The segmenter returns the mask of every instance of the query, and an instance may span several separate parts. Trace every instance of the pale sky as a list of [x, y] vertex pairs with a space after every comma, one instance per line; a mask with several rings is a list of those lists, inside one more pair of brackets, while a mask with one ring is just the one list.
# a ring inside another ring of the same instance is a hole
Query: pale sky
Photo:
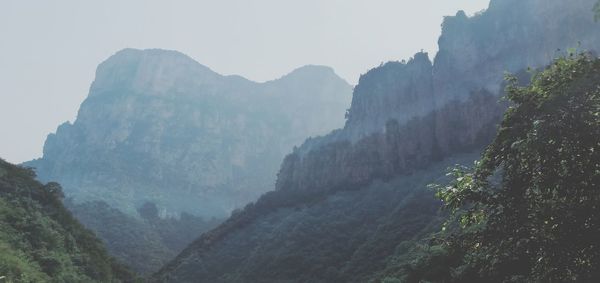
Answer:
[[74, 0], [0, 0], [0, 158], [16, 163], [40, 157], [45, 139], [62, 122], [75, 120], [79, 106], [86, 96], [98, 64], [119, 50], [128, 47], [173, 49], [184, 53], [221, 74], [237, 74], [256, 81], [264, 81], [278, 78], [296, 68], [308, 64], [328, 65], [334, 68], [338, 74], [352, 84], [356, 83], [361, 74], [385, 61], [407, 59], [422, 49], [435, 55], [443, 15], [454, 15], [459, 9], [472, 14], [487, 7], [489, 0], [198, 0], [100, 0], [96, 1]]

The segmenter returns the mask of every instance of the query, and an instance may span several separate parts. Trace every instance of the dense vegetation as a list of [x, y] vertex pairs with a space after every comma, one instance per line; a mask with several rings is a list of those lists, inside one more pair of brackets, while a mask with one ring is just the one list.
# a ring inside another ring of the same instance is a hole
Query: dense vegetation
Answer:
[[108, 255], [101, 243], [92, 233], [75, 220], [62, 204], [62, 191], [59, 185], [55, 183], [42, 184], [34, 180], [35, 176], [33, 170], [12, 165], [0, 159], [0, 277], [8, 282], [134, 282], [134, 275]]
[[215, 219], [205, 220], [201, 217], [183, 213], [178, 218], [170, 217], [160, 217], [158, 207], [153, 203], [147, 203], [138, 209], [139, 217], [133, 217], [114, 208], [103, 202], [90, 202], [77, 204], [67, 201], [66, 205], [84, 225], [95, 232], [105, 243], [110, 254], [125, 263], [138, 273], [145, 274], [150, 274], [156, 271], [168, 261], [172, 259], [184, 248], [203, 233], [217, 226], [222, 221]]
[[573, 55], [569, 58], [558, 59], [545, 71], [535, 75], [530, 85], [519, 88], [514, 77], [509, 77], [508, 98], [514, 104], [506, 113], [496, 138], [473, 169], [457, 168], [450, 172], [455, 178], [450, 185], [439, 188], [438, 195], [452, 215], [444, 227], [444, 231], [432, 239], [432, 244], [411, 263], [405, 265], [398, 275], [406, 281], [428, 280], [442, 282], [590, 282], [600, 279], [600, 208], [600, 65], [600, 60], [584, 55]]
[[438, 228], [443, 219], [439, 214], [440, 203], [426, 187], [429, 182], [446, 178], [445, 169], [453, 164], [471, 162], [477, 157], [480, 151], [476, 153], [459, 155], [412, 174], [377, 182], [364, 186], [344, 186], [335, 191], [308, 191], [290, 190], [274, 191], [266, 194], [255, 203], [236, 213], [216, 229], [204, 234], [153, 278], [160, 282], [367, 282], [384, 270], [395, 255], [406, 253], [411, 244]]

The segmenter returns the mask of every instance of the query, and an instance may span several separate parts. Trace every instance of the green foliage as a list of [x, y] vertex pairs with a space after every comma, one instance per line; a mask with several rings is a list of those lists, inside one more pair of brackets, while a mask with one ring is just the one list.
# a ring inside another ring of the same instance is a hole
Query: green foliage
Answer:
[[0, 274], [8, 282], [133, 282], [135, 276], [107, 255], [103, 247], [91, 232], [83, 228], [62, 205], [62, 191], [56, 182], [43, 185], [34, 180], [35, 175], [32, 170], [15, 166], [0, 160]]
[[444, 227], [447, 231], [441, 242], [448, 253], [447, 260], [461, 260], [451, 268], [453, 281], [515, 282], [559, 282], [580, 281], [589, 282], [600, 277], [600, 213], [600, 127], [600, 60], [584, 55], [572, 55], [568, 58], [557, 59], [547, 70], [536, 75], [529, 86], [519, 87], [515, 77], [509, 77], [508, 99], [514, 103], [506, 113], [496, 138], [473, 169], [457, 168], [450, 173], [454, 178], [450, 185], [438, 189], [438, 196], [452, 215]]
[[396, 266], [409, 264], [413, 256], [422, 252], [422, 244], [414, 241], [436, 231], [444, 218], [439, 211], [440, 203], [426, 187], [432, 180], [445, 178], [445, 169], [452, 164], [471, 162], [479, 156], [480, 150], [475, 153], [456, 155], [409, 175], [404, 175], [384, 181], [376, 181], [368, 185], [350, 185], [338, 188], [336, 192], [321, 190], [277, 190], [264, 195], [255, 203], [238, 212], [218, 227], [203, 235], [171, 263], [165, 266], [154, 278], [157, 282], [187, 282], [201, 277], [206, 282], [379, 282], [383, 280], [405, 280]]
[[167, 262], [172, 259], [184, 248], [204, 232], [216, 227], [221, 222], [215, 219], [206, 220], [202, 218], [184, 213], [178, 218], [159, 218], [158, 209], [154, 203], [147, 203], [138, 209], [141, 218], [133, 217], [114, 208], [103, 202], [89, 202], [78, 204], [66, 201], [66, 205], [85, 226], [91, 229], [102, 239], [111, 255], [123, 262], [142, 275], [148, 275], [154, 273]]

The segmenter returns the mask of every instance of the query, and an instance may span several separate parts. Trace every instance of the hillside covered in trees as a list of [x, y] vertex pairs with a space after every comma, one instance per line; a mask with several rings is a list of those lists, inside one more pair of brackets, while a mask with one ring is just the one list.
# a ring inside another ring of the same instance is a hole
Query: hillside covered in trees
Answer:
[[149, 275], [158, 270], [166, 263], [172, 259], [190, 243], [203, 233], [217, 226], [221, 221], [213, 218], [209, 220], [183, 212], [179, 217], [161, 217], [155, 203], [146, 203], [138, 209], [140, 217], [134, 217], [99, 201], [95, 202], [75, 203], [67, 200], [65, 205], [77, 218], [80, 222], [94, 231], [105, 244], [108, 251], [111, 255], [128, 265], [133, 270], [142, 275]]
[[12, 165], [0, 159], [0, 276], [4, 282], [134, 282], [135, 276], [128, 269], [109, 256], [99, 239], [90, 231], [83, 227], [62, 204], [62, 188], [56, 183], [42, 184], [35, 180], [35, 173], [30, 169]]

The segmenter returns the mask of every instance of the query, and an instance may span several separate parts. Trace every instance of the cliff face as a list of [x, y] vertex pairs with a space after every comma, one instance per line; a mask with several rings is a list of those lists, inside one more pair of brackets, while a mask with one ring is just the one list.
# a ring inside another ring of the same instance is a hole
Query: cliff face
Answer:
[[64, 186], [66, 194], [78, 201], [101, 200], [123, 210], [135, 213], [135, 207], [147, 201], [154, 202], [167, 214], [185, 211], [204, 216], [226, 216], [233, 208], [252, 200], [271, 187], [281, 159], [307, 136], [323, 134], [343, 124], [343, 113], [349, 103], [351, 87], [327, 67], [305, 66], [277, 80], [264, 83], [256, 83], [237, 76], [221, 76], [179, 52], [160, 50], [139, 50], [127, 49], [117, 53], [99, 66], [88, 97], [82, 104], [75, 122], [62, 124], [55, 134], [50, 134], [45, 144], [43, 157], [26, 164], [36, 168], [41, 180], [59, 180]]
[[438, 161], [452, 154], [470, 150], [484, 144], [492, 138], [495, 132], [495, 124], [500, 118], [504, 109], [496, 96], [484, 92], [474, 94], [465, 102], [454, 101], [430, 114], [420, 117], [415, 117], [401, 124], [396, 119], [388, 120], [382, 132], [373, 133], [354, 142], [347, 140], [340, 140], [315, 147], [303, 154], [299, 151], [286, 156], [279, 172], [276, 186], [276, 190], [302, 190], [311, 191], [334, 190], [348, 186], [365, 185], [375, 179], [387, 179], [402, 174], [408, 174], [424, 169], [433, 162]]
[[[543, 67], [572, 47], [590, 51], [600, 50], [600, 37], [591, 10], [595, 1], [579, 1], [569, 4], [559, 1], [491, 1], [489, 10], [469, 18], [462, 11], [453, 17], [445, 17], [438, 51], [432, 64], [425, 53], [418, 53], [406, 63], [391, 62], [371, 70], [362, 76], [354, 92], [345, 127], [324, 137], [308, 141], [294, 153], [286, 158], [279, 173], [277, 189], [333, 187], [350, 182], [367, 182], [375, 177], [384, 177], [424, 167], [432, 161], [488, 141], [494, 133], [494, 124], [498, 122], [505, 106], [498, 102], [503, 93], [503, 79], [506, 72], [523, 75], [525, 70]], [[329, 170], [321, 170], [324, 165]]]
[[439, 44], [439, 51], [435, 57], [434, 72], [434, 88], [439, 106], [451, 99], [466, 99], [472, 90], [485, 89], [493, 93], [499, 93], [504, 72], [515, 73], [528, 67], [537, 68], [544, 66], [554, 58], [563, 54], [569, 48], [578, 48], [582, 50], [598, 50], [600, 43], [597, 26], [594, 22], [591, 8], [595, 4], [592, 0], [566, 1], [529, 0], [525, 1], [513, 0], [492, 0], [486, 12], [469, 18], [460, 11], [455, 17], [445, 17]]
[[345, 127], [322, 137], [309, 139], [285, 159], [279, 172], [275, 191], [265, 194], [253, 205], [234, 215], [222, 225], [201, 237], [154, 277], [159, 282], [192, 282], [194, 278], [202, 278], [209, 282], [247, 282], [259, 279], [263, 282], [367, 282], [383, 269], [386, 262], [393, 262], [392, 256], [407, 253], [407, 243], [436, 226], [436, 210], [439, 205], [425, 188], [426, 184], [442, 180], [447, 166], [459, 163], [469, 165], [481, 149], [495, 135], [496, 125], [506, 107], [501, 101], [504, 71], [519, 73], [522, 80], [527, 78], [526, 69], [543, 67], [569, 47], [577, 47], [581, 42], [581, 49], [600, 50], [600, 36], [591, 11], [595, 1], [527, 0], [494, 0], [487, 11], [469, 18], [461, 12], [445, 19], [438, 53], [432, 65], [425, 54], [420, 53], [406, 63], [388, 63], [372, 70], [363, 76], [355, 90]]
[[516, 73], [529, 67], [536, 68], [544, 66], [554, 58], [563, 54], [569, 48], [577, 48], [581, 50], [598, 50], [600, 40], [591, 9], [594, 4], [591, 0], [572, 1], [569, 5], [557, 0], [548, 1], [544, 0], [526, 1], [513, 0], [499, 1], [491, 1], [489, 8], [483, 13], [468, 18], [462, 10], [454, 16], [445, 18], [442, 25], [442, 33], [438, 41], [439, 49], [432, 64], [424, 53], [418, 53], [408, 63], [390, 62], [371, 70], [361, 77], [353, 97], [352, 104], [344, 130], [354, 140], [373, 132], [381, 132], [389, 119], [395, 119], [402, 124], [414, 117], [423, 116], [453, 100], [463, 101], [468, 100], [472, 93], [483, 90], [496, 95], [501, 93], [504, 72]]
[[389, 62], [362, 75], [354, 92], [352, 104], [349, 112], [345, 131], [351, 131], [350, 136], [355, 140], [373, 132], [382, 132], [387, 121], [393, 119], [400, 123], [405, 123], [414, 117], [425, 116], [433, 110], [435, 105], [435, 99], [432, 84], [432, 64], [426, 53], [419, 53], [407, 63]]

